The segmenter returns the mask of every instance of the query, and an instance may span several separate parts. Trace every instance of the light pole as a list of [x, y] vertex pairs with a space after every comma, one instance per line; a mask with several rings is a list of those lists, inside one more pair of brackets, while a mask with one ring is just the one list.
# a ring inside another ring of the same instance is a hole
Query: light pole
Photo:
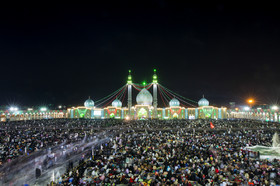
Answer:
[[278, 120], [278, 117], [277, 112], [279, 108], [278, 106], [274, 105], [270, 108], [272, 109], [272, 114], [273, 120], [274, 122]]

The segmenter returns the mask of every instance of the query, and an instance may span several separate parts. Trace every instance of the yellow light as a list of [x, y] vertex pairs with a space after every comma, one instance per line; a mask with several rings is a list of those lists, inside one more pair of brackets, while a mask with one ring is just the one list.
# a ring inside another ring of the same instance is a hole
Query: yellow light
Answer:
[[247, 102], [251, 104], [255, 101], [252, 99], [248, 99], [248, 101]]

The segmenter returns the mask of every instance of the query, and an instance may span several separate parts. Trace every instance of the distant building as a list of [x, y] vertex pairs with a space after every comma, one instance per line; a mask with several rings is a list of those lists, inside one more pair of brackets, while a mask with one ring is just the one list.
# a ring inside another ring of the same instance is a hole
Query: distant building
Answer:
[[235, 109], [236, 105], [236, 103], [234, 102], [229, 102], [230, 108], [231, 109]]
[[39, 110], [35, 110], [31, 109], [33, 110], [20, 110], [16, 111], [4, 110], [0, 110], [0, 121], [4, 122], [8, 120], [11, 121], [31, 120], [47, 119], [56, 118], [68, 118], [66, 110], [45, 110], [43, 111]]

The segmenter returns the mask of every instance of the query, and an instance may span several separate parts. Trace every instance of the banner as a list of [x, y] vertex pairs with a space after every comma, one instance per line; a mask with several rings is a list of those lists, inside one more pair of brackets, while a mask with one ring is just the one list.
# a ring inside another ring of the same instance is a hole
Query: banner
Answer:
[[213, 129], [214, 127], [213, 123], [211, 121], [210, 123], [210, 128]]

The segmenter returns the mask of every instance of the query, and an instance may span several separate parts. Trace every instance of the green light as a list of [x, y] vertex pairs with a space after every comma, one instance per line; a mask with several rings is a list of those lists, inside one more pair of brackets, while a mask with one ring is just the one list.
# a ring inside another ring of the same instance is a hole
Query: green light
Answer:
[[159, 83], [157, 81], [156, 69], [154, 69], [153, 82], [153, 83], [157, 84], [155, 83]]
[[157, 80], [157, 75], [155, 73], [153, 76], [153, 83], [158, 83]]
[[130, 69], [129, 72], [127, 84], [132, 84], [132, 80], [131, 71]]
[[144, 87], [145, 85], [146, 87], [146, 82], [145, 81], [142, 83]]
[[110, 118], [115, 118], [115, 114], [113, 113], [111, 113], [110, 116]]
[[148, 114], [146, 110], [143, 108], [141, 108], [138, 112], [138, 118], [147, 118]]
[[133, 81], [129, 80], [128, 79], [127, 84], [132, 84], [132, 82]]

